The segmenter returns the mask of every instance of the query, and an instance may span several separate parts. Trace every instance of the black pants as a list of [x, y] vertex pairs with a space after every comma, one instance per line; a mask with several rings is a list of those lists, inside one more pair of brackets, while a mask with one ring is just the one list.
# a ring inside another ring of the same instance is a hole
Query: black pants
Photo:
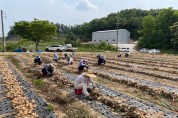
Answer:
[[107, 62], [103, 59], [99, 58], [98, 60], [98, 64], [101, 65], [101, 64], [105, 64]]
[[86, 65], [82, 65], [84, 66], [79, 66], [78, 69], [78, 71], [83, 71], [85, 67], [87, 70], [88, 68], [88, 66]]

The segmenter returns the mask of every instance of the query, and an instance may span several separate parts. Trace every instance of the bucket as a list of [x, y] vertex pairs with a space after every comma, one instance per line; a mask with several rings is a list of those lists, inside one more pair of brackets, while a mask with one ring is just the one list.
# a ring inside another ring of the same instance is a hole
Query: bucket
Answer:
[[75, 89], [75, 94], [77, 95], [81, 95], [82, 94], [82, 90], [84, 89]]

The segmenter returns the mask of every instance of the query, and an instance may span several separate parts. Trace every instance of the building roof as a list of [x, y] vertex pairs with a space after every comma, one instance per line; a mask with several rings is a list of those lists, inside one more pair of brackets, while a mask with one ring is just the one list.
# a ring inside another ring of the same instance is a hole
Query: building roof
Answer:
[[[110, 30], [98, 31], [93, 32], [93, 33], [97, 33], [102, 32], [100, 33], [107, 32], [116, 32], [117, 30], [117, 29], [114, 30]], [[118, 29], [119, 30], [117, 31], [125, 30], [129, 32], [128, 30], [124, 29]]]

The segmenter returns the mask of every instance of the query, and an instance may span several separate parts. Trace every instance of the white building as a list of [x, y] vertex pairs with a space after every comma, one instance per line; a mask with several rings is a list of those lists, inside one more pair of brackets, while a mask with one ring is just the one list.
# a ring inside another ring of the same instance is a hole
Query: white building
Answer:
[[[136, 43], [130, 39], [130, 32], [128, 30], [124, 29], [118, 29], [118, 37], [117, 36], [117, 30], [111, 30], [101, 31], [97, 31], [92, 33], [92, 43], [99, 43], [103, 41], [108, 42], [108, 43], [113, 45], [116, 46], [117, 44], [118, 48], [128, 48], [130, 52], [134, 51], [134, 46], [135, 48]], [[118, 38], [118, 40], [116, 39]]]
[[[121, 44], [128, 44], [130, 39], [130, 32], [128, 30], [124, 29], [118, 29], [118, 32], [117, 34], [117, 30], [111, 30], [101, 31], [97, 31], [92, 33], [92, 42], [95, 43], [99, 43], [103, 41], [108, 42], [110, 44], [118, 44], [116, 43]], [[118, 37], [117, 36], [118, 33]], [[116, 39], [118, 38], [118, 40]]]

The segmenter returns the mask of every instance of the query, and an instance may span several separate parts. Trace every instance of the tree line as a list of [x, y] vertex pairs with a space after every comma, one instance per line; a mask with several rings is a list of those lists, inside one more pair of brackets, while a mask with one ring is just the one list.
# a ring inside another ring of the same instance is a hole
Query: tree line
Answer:
[[[94, 19], [88, 23], [84, 23], [79, 25], [69, 26], [62, 24], [58, 23], [56, 24], [47, 22], [53, 26], [54, 26], [53, 29], [54, 33], [48, 37], [46, 35], [45, 40], [53, 35], [55, 37], [60, 40], [60, 37], [65, 37], [73, 41], [79, 39], [82, 41], [91, 41], [92, 36], [92, 32], [104, 30], [112, 30], [117, 29], [117, 23], [119, 29], [127, 29], [131, 34], [131, 39], [137, 41], [138, 41], [139, 47], [142, 48], [142, 47], [147, 48], [154, 48], [163, 50], [167, 50], [172, 49], [178, 51], [178, 10], [175, 10], [171, 8], [166, 8], [168, 9], [153, 9], [149, 10], [133, 9], [127, 9], [120, 11], [116, 13], [112, 13], [107, 16], [102, 18]], [[11, 27], [11, 29], [8, 34], [8, 38], [9, 38], [16, 35], [14, 34], [20, 34], [23, 38], [24, 36], [18, 32], [17, 22], [15, 25]], [[18, 23], [25, 22], [23, 21], [19, 21]], [[22, 28], [24, 33], [26, 30]], [[36, 22], [41, 22], [38, 20], [36, 20]], [[32, 34], [28, 35], [32, 37]], [[38, 35], [39, 31], [38, 33], [34, 34]], [[30, 37], [26, 37], [24, 38], [28, 38]], [[49, 30], [45, 30], [48, 31], [49, 33]], [[28, 33], [29, 31], [25, 32]], [[44, 29], [43, 32], [45, 32]], [[32, 23], [34, 22], [33, 20]], [[27, 35], [26, 33], [25, 36]]]

